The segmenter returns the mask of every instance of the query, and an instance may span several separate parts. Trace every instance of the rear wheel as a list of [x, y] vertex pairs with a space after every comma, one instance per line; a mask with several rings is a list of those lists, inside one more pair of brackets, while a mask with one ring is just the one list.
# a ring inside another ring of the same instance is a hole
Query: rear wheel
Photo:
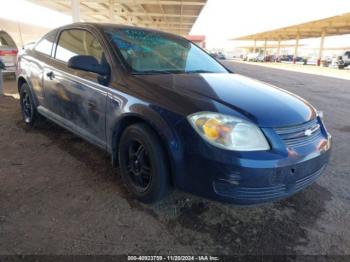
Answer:
[[131, 193], [143, 202], [148, 203], [156, 202], [164, 197], [169, 192], [169, 174], [167, 160], [159, 139], [155, 132], [146, 125], [141, 123], [129, 126], [122, 135], [119, 147], [119, 159], [121, 174], [124, 182]]
[[24, 122], [28, 125], [31, 126], [38, 120], [39, 116], [34, 104], [31, 92], [27, 83], [23, 83], [21, 87], [20, 92], [20, 101], [22, 114]]

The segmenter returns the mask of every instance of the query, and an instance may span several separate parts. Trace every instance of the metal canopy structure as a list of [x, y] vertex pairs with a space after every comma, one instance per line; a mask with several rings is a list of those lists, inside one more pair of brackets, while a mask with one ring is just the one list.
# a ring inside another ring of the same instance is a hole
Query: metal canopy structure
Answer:
[[292, 40], [297, 38], [301, 39], [321, 37], [322, 34], [329, 36], [348, 34], [350, 34], [350, 13], [345, 13], [345, 14], [309, 22], [268, 31], [250, 35], [239, 37], [230, 40], [266, 40], [271, 41], [288, 40]]
[[[293, 44], [279, 44], [281, 45], [275, 44], [267, 44], [266, 48], [274, 49], [281, 48], [288, 48], [296, 46]], [[241, 46], [237, 46], [236, 48], [249, 49], [255, 49], [253, 48], [258, 49], [265, 48], [265, 47], [264, 45], [245, 45]], [[302, 46], [304, 45], [300, 45], [298, 46]]]
[[133, 25], [137, 26], [153, 28], [168, 32], [184, 35], [188, 34], [207, 1], [208, 0], [53, 0], [29, 0], [29, 1], [54, 10], [68, 14], [73, 16], [73, 21], [102, 22], [108, 22]]
[[320, 65], [324, 48], [324, 41], [326, 36], [332, 36], [339, 35], [350, 34], [350, 13], [345, 13], [340, 15], [313, 21], [291, 26], [250, 35], [240, 37], [231, 39], [230, 40], [254, 40], [254, 46], [256, 46], [256, 41], [264, 41], [264, 52], [266, 55], [267, 41], [278, 41], [278, 50], [277, 54], [279, 55], [281, 43], [281, 41], [288, 40], [296, 39], [294, 53], [294, 57], [298, 56], [299, 39], [314, 38], [321, 37], [318, 58], [318, 65]]

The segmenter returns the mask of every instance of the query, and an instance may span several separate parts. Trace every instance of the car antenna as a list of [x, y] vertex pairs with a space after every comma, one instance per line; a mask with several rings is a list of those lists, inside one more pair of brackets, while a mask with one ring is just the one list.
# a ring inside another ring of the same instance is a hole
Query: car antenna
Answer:
[[24, 49], [23, 41], [21, 28], [19, 20], [17, 20], [18, 29], [20, 38], [20, 42], [21, 42], [22, 49]]

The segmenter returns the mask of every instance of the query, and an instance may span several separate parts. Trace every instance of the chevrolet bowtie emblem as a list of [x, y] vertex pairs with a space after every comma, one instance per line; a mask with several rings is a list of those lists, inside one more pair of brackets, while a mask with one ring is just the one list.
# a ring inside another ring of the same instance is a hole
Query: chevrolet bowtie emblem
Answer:
[[312, 130], [311, 129], [307, 129], [306, 131], [305, 129], [304, 135], [307, 136], [311, 136], [312, 134]]
[[320, 126], [318, 123], [317, 125], [311, 128], [304, 131], [304, 135], [306, 136], [310, 136], [321, 127]]

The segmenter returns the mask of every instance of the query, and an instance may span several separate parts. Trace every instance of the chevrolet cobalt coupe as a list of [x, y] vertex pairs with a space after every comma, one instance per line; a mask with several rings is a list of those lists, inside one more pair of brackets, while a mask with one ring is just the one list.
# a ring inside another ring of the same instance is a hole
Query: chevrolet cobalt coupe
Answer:
[[267, 202], [284, 198], [307, 187], [321, 175], [329, 159], [331, 139], [323, 123], [322, 114], [302, 98], [283, 90], [231, 72], [196, 45], [179, 36], [142, 28], [108, 24], [77, 23], [51, 31], [33, 46], [21, 52], [18, 59], [17, 76], [21, 107], [25, 123], [32, 125], [43, 116], [71, 131], [110, 153], [113, 166], [118, 166], [123, 180], [130, 192], [143, 202], [150, 203], [163, 198], [172, 186], [177, 188], [213, 199], [244, 205]]

